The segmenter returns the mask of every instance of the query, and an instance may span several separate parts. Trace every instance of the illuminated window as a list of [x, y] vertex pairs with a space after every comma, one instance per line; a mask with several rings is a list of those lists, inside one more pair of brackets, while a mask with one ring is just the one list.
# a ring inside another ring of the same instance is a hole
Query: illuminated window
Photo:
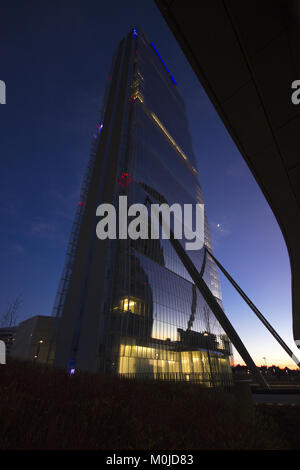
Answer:
[[136, 89], [132, 95], [132, 99], [134, 100], [138, 99], [142, 104], [144, 101], [144, 100], [143, 96], [139, 90], [137, 88], [137, 91]]
[[122, 299], [121, 299], [118, 305], [114, 307], [114, 310], [121, 310], [125, 312], [128, 312], [139, 315], [144, 315], [144, 303], [141, 299], [135, 298], [130, 298], [126, 297]]
[[174, 139], [171, 136], [163, 125], [158, 118], [154, 113], [151, 113], [151, 116], [158, 125], [165, 135], [176, 149], [181, 156], [184, 160], [187, 160], [187, 156], [184, 153], [176, 143]]
[[137, 88], [139, 85], [139, 84], [138, 80], [133, 80], [131, 87], [133, 88]]
[[121, 303], [122, 309], [126, 311], [131, 310], [133, 310], [135, 308], [136, 304], [137, 303], [132, 300], [129, 300], [128, 298], [121, 301]]
[[137, 77], [141, 79], [143, 82], [144, 78], [143, 75], [138, 71], [137, 72]]

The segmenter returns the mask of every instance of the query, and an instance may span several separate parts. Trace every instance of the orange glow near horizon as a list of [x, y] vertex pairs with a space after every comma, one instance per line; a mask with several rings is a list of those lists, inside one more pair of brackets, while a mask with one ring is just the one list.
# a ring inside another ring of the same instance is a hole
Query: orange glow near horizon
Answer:
[[[283, 368], [287, 367], [291, 370], [299, 370], [299, 366], [298, 368], [296, 364], [291, 364], [291, 362], [289, 361], [285, 362], [281, 361], [280, 363], [276, 363], [276, 361], [272, 362], [269, 362], [269, 360], [266, 364], [264, 361], [255, 361], [256, 366], [259, 367], [264, 366], [271, 367], [273, 366], [278, 367], [281, 369], [285, 369]], [[241, 360], [233, 360], [232, 362], [232, 366], [234, 367], [238, 365], [245, 366], [246, 364]]]

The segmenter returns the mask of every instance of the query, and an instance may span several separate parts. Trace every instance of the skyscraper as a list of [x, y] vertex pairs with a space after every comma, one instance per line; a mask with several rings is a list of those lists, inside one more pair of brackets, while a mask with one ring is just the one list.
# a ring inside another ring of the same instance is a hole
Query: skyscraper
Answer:
[[[143, 32], [133, 29], [121, 42], [115, 54], [107, 82], [106, 91], [93, 138], [91, 155], [84, 181], [68, 249], [67, 257], [54, 308], [57, 322], [49, 357], [53, 365], [65, 368], [125, 375], [125, 376], [194, 381], [211, 384], [230, 379], [230, 345], [227, 337], [192, 281], [169, 241], [161, 238], [157, 240], [132, 239], [99, 240], [96, 235], [96, 209], [100, 203], [111, 203], [117, 207], [119, 195], [127, 195], [129, 204], [137, 202], [146, 204], [150, 197], [156, 202], [187, 204], [203, 203], [202, 191], [198, 181], [196, 163], [183, 100], [176, 83], [155, 46], [148, 41]], [[222, 304], [217, 268], [208, 255], [203, 277], [220, 304]], [[201, 271], [204, 249], [188, 252], [195, 265]], [[205, 246], [211, 251], [209, 228], [205, 219]]]

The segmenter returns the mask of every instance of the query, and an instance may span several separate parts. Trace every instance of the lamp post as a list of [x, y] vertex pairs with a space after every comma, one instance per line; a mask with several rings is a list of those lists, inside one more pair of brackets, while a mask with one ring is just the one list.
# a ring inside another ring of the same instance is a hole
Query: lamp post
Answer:
[[211, 362], [209, 349], [208, 338], [209, 334], [206, 330], [203, 334], [206, 340], [206, 345], [208, 360], [209, 364], [210, 376], [211, 385], [214, 386], [214, 383], [213, 374]]
[[43, 341], [41, 338], [38, 343], [36, 353], [34, 357], [35, 362], [38, 358], [40, 351], [41, 343], [42, 345]]
[[267, 366], [266, 359], [266, 357], [261, 358], [264, 360], [264, 365]]

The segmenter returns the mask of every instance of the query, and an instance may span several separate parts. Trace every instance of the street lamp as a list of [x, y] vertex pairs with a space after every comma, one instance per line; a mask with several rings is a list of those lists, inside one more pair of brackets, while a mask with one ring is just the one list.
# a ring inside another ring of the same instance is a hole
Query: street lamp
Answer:
[[38, 342], [36, 354], [35, 353], [34, 359], [37, 360], [40, 352], [40, 349], [42, 342], [43, 344], [43, 340], [41, 338]]
[[264, 360], [264, 365], [267, 366], [266, 359], [266, 357], [261, 358]]

